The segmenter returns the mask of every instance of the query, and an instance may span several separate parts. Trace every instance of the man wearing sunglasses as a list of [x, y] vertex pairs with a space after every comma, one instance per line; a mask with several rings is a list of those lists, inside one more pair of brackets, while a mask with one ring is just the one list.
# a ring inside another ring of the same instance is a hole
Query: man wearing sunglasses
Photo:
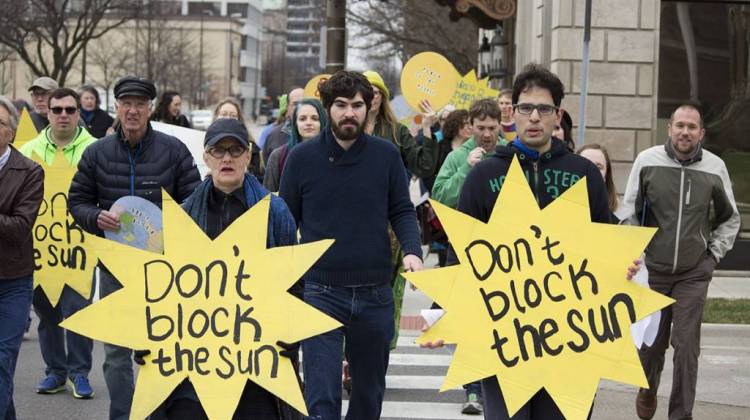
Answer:
[[[70, 188], [69, 197], [69, 209], [78, 225], [88, 232], [100, 235], [106, 230], [115, 231], [120, 229], [119, 214], [110, 211], [112, 204], [122, 196], [137, 196], [148, 200], [161, 207], [161, 189], [165, 189], [176, 202], [183, 202], [193, 191], [200, 181], [200, 176], [192, 155], [184, 144], [175, 137], [150, 129], [149, 120], [152, 110], [152, 102], [156, 95], [156, 88], [151, 81], [133, 76], [126, 76], [117, 81], [114, 88], [117, 116], [121, 126], [117, 131], [95, 142], [84, 151]], [[134, 381], [131, 350], [105, 343], [104, 375], [110, 396], [110, 419], [128, 419], [134, 388]], [[102, 299], [122, 287], [105, 267], [100, 266], [100, 295]]]
[[[91, 296], [81, 296], [71, 288], [64, 288], [57, 307], [53, 307], [44, 292], [39, 288], [35, 289], [33, 296], [34, 309], [40, 319], [38, 329], [41, 352], [46, 365], [45, 376], [37, 386], [37, 394], [53, 394], [64, 390], [66, 381], [70, 380], [74, 398], [87, 399], [93, 397], [93, 391], [87, 378], [92, 364], [92, 340], [57, 326], [64, 319], [89, 305], [91, 301]], [[21, 148], [20, 152], [30, 158], [34, 153], [49, 165], [53, 163], [57, 151], [61, 150], [65, 159], [69, 165], [77, 165], [85, 149], [97, 140], [90, 135], [86, 129], [78, 125], [80, 100], [78, 95], [74, 90], [67, 88], [58, 88], [49, 93], [48, 107], [49, 126]]]
[[[498, 146], [494, 155], [476, 164], [466, 178], [461, 191], [457, 209], [485, 223], [489, 220], [503, 182], [514, 157], [518, 158], [540, 208], [544, 208], [581, 178], [586, 177], [591, 219], [595, 222], [606, 223], [610, 221], [607, 191], [600, 173], [594, 164], [582, 157], [569, 152], [564, 142], [552, 136], [555, 126], [560, 123], [562, 111], [558, 108], [564, 95], [564, 88], [559, 78], [548, 70], [536, 64], [528, 64], [515, 80], [513, 87], [513, 116], [516, 127], [517, 137], [508, 146]], [[547, 392], [541, 389], [511, 418], [527, 420], [556, 420], [565, 418]], [[511, 420], [497, 378], [493, 376], [482, 380], [485, 419]], [[455, 252], [451, 249], [448, 255], [448, 265], [458, 264]], [[442, 339], [423, 345], [432, 348], [443, 346]], [[631, 275], [638, 269], [629, 266], [627, 275]]]

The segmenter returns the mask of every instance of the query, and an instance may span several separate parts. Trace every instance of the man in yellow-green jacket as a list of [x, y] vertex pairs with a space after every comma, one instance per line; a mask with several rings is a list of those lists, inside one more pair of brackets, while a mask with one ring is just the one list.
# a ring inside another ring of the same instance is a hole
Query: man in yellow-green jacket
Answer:
[[[92, 340], [61, 328], [57, 324], [91, 303], [91, 296], [82, 296], [69, 287], [65, 287], [58, 303], [57, 307], [53, 307], [40, 287], [35, 289], [33, 295], [33, 306], [40, 320], [38, 329], [41, 352], [46, 365], [45, 377], [37, 386], [37, 394], [53, 394], [64, 390], [66, 382], [70, 381], [74, 397], [80, 399], [90, 399], [94, 394], [88, 380], [88, 376], [92, 363]], [[70, 165], [76, 166], [86, 148], [96, 140], [86, 129], [78, 125], [80, 105], [80, 98], [76, 92], [67, 88], [59, 88], [50, 93], [48, 118], [51, 124], [20, 149], [21, 153], [28, 157], [35, 153], [48, 165], [52, 164], [59, 148], [62, 148], [63, 155]]]

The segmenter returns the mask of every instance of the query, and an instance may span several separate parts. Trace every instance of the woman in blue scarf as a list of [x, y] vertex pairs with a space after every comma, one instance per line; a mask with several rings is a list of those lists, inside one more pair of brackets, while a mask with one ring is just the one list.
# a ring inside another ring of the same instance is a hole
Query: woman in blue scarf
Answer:
[[[236, 119], [222, 118], [211, 124], [206, 133], [204, 159], [211, 173], [181, 206], [212, 240], [219, 236], [232, 222], [270, 193], [246, 170], [250, 159], [248, 135], [245, 125]], [[301, 414], [255, 383], [247, 381], [233, 419], [276, 420], [301, 420]], [[186, 419], [190, 420], [207, 419], [206, 413], [201, 406], [193, 385], [185, 379], [152, 415], [150, 419]], [[296, 224], [283, 199], [271, 195], [267, 240], [267, 247], [283, 246], [296, 244]], [[297, 346], [279, 342], [283, 350], [278, 354], [291, 358], [294, 365], [298, 365]], [[302, 300], [302, 288], [298, 283], [290, 291]], [[145, 352], [136, 352], [136, 362], [142, 364]]]

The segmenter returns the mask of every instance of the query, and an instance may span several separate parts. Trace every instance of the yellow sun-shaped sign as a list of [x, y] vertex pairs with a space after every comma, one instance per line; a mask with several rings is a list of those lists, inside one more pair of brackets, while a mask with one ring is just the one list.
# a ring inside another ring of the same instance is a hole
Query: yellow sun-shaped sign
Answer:
[[65, 284], [87, 299], [91, 294], [93, 272], [98, 260], [83, 231], [68, 212], [68, 191], [77, 167], [69, 164], [60, 149], [54, 156], [51, 165], [47, 165], [41, 157], [32, 153], [32, 158], [42, 166], [45, 172], [44, 187], [44, 196], [33, 231], [34, 245], [34, 262], [35, 266], [34, 285], [41, 288], [53, 306], [57, 306]]
[[460, 262], [452, 267], [406, 274], [407, 278], [445, 309], [446, 314], [417, 341], [423, 342], [441, 339], [457, 345], [442, 391], [492, 376], [497, 376], [510, 415], [514, 414], [542, 387], [548, 392], [567, 419], [586, 419], [600, 379], [605, 378], [644, 387], [648, 385], [630, 334], [630, 324], [669, 304], [673, 300], [625, 280], [626, 270], [641, 253], [656, 229], [591, 223], [585, 178], [578, 182], [544, 209], [540, 210], [517, 160], [513, 161], [489, 220], [485, 223], [432, 201]]
[[454, 94], [449, 103], [453, 104], [458, 109], [469, 109], [472, 103], [476, 100], [484, 98], [497, 98], [500, 92], [489, 87], [489, 78], [478, 79], [475, 70], [472, 70], [467, 73], [459, 80]]
[[280, 356], [277, 341], [292, 343], [340, 327], [339, 323], [308, 305], [287, 291], [334, 241], [326, 240], [301, 245], [267, 248], [266, 243], [270, 199], [266, 197], [237, 219], [215, 240], [210, 240], [185, 212], [169, 199], [163, 201], [165, 255], [151, 253], [96, 237], [88, 237], [96, 244], [102, 262], [122, 284], [124, 288], [77, 313], [63, 323], [63, 327], [98, 340], [130, 348], [151, 350], [139, 372], [131, 414], [132, 419], [147, 417], [186, 377], [191, 381], [209, 418], [222, 419], [232, 418], [247, 380], [251, 380], [305, 414], [307, 409], [290, 359]]

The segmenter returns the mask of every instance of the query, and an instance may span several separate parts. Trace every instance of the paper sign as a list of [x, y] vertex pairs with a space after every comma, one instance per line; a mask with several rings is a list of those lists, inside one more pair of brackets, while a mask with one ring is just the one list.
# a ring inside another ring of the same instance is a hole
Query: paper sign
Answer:
[[319, 85], [324, 82], [328, 80], [331, 76], [330, 74], [320, 74], [309, 80], [304, 89], [304, 97], [309, 98], [315, 98], [320, 100], [320, 93], [318, 89]]
[[417, 112], [423, 112], [420, 106], [421, 100], [428, 99], [433, 110], [439, 110], [449, 103], [455, 92], [456, 86], [460, 77], [452, 64], [443, 56], [434, 52], [423, 52], [414, 56], [405, 64], [401, 74], [400, 84], [403, 95], [410, 107]]
[[306, 407], [291, 361], [280, 355], [276, 341], [292, 343], [341, 327], [338, 322], [291, 295], [288, 290], [331, 245], [334, 240], [324, 240], [303, 245], [266, 248], [267, 225], [269, 217], [270, 196], [259, 202], [237, 219], [213, 242], [173, 200], [163, 200], [165, 255], [152, 253], [93, 236], [86, 236], [96, 244], [102, 262], [122, 284], [122, 288], [65, 320], [63, 327], [94, 339], [129, 348], [151, 350], [139, 372], [131, 412], [131, 419], [145, 419], [166, 399], [177, 385], [187, 378], [194, 386], [202, 406], [210, 419], [230, 419], [235, 411], [247, 380], [251, 380], [305, 414]]
[[18, 151], [27, 142], [37, 137], [38, 133], [27, 109], [24, 107], [21, 113], [18, 126], [13, 144]]
[[105, 237], [116, 242], [152, 252], [163, 253], [162, 211], [155, 204], [143, 198], [135, 196], [125, 196], [115, 201], [109, 211], [119, 215], [121, 228], [117, 231], [104, 231]]
[[197, 130], [175, 125], [154, 121], [150, 121], [151, 126], [155, 130], [175, 137], [183, 143], [188, 149], [193, 157], [202, 178], [208, 173], [208, 168], [205, 164], [203, 159], [204, 147], [205, 131]]
[[445, 390], [496, 375], [510, 415], [514, 415], [542, 387], [548, 392], [567, 419], [586, 420], [600, 379], [604, 378], [644, 387], [648, 384], [630, 334], [630, 324], [670, 304], [672, 300], [625, 279], [627, 268], [642, 252], [656, 230], [651, 228], [591, 223], [585, 179], [581, 179], [542, 211], [539, 207], [518, 162], [515, 157], [508, 174], [488, 181], [502, 184], [494, 209], [487, 224], [436, 202], [431, 202], [457, 254], [459, 265], [413, 273], [404, 273], [405, 277], [440, 305], [447, 313], [417, 341], [421, 343], [441, 339], [458, 345], [441, 390]]
[[33, 255], [35, 268], [34, 277], [34, 286], [42, 289], [53, 307], [57, 306], [65, 284], [87, 299], [91, 294], [94, 269], [97, 263], [97, 258], [90, 242], [68, 211], [68, 191], [73, 177], [76, 172], [76, 166], [70, 165], [59, 148], [50, 165], [46, 164], [42, 158], [33, 153], [31, 157], [41, 165], [45, 172], [44, 187], [44, 197], [33, 229], [34, 247]]
[[457, 109], [469, 109], [472, 103], [478, 99], [489, 98], [497, 98], [500, 92], [489, 87], [489, 78], [478, 80], [476, 76], [475, 70], [472, 70], [459, 80], [456, 90], [450, 102]]

